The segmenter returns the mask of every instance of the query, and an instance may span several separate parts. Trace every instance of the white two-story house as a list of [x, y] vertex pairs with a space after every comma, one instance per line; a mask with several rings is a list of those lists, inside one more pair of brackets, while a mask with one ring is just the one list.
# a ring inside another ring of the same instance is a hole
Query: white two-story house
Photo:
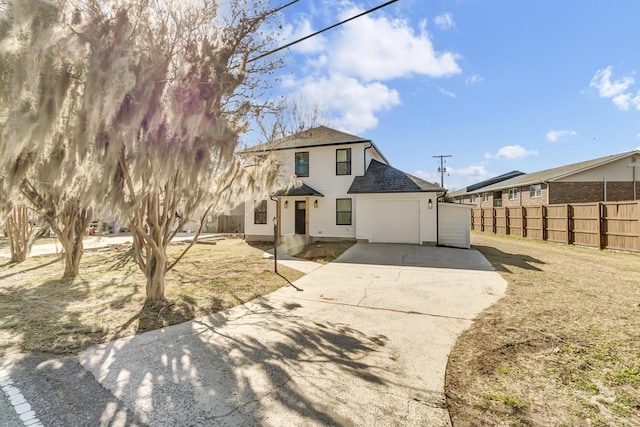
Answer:
[[446, 191], [439, 186], [393, 168], [372, 141], [322, 126], [269, 143], [258, 145], [242, 151], [240, 155], [249, 155], [267, 151], [276, 153], [281, 157], [283, 177], [295, 175], [302, 184], [294, 188], [278, 191], [266, 200], [249, 200], [245, 202], [245, 235], [247, 240], [273, 240], [275, 223], [277, 238], [285, 242], [289, 239], [298, 239], [305, 243], [346, 239], [368, 242], [406, 243], [435, 245], [438, 239], [438, 198]]

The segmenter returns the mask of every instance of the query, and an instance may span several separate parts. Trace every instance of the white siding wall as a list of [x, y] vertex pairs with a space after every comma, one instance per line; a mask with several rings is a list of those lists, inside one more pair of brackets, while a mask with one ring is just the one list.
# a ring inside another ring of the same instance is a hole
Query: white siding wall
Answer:
[[[296, 152], [309, 152], [309, 177], [297, 178], [326, 197], [309, 197], [309, 203], [307, 207], [309, 214], [309, 236], [323, 238], [321, 237], [355, 238], [356, 208], [355, 197], [346, 193], [356, 176], [363, 176], [365, 169], [365, 148], [369, 146], [368, 142], [355, 144], [281, 150], [276, 152], [282, 159], [281, 178], [284, 186], [294, 176], [295, 168], [294, 161]], [[268, 201], [268, 225], [253, 225], [253, 200], [249, 200], [246, 204], [245, 217], [245, 233], [249, 236], [273, 234], [273, 224], [272, 219], [275, 215], [276, 207], [274, 202]], [[295, 233], [295, 200], [305, 201], [305, 197], [283, 197], [289, 202], [286, 209], [282, 203], [281, 216], [281, 234], [284, 236]], [[352, 225], [336, 225], [336, 198], [352, 198]], [[336, 149], [351, 148], [351, 175], [336, 175]], [[366, 150], [366, 156], [369, 161], [371, 157], [383, 161], [374, 148]], [[314, 207], [314, 200], [318, 200], [318, 208]]]
[[438, 203], [439, 217], [439, 221], [438, 225], [439, 229], [438, 242], [441, 245], [462, 248], [470, 248], [470, 211], [474, 206], [471, 205], [444, 203]]
[[[396, 210], [411, 205], [418, 206], [419, 215], [416, 231], [417, 235], [413, 243], [435, 243], [436, 239], [436, 193], [389, 193], [385, 194], [360, 194], [356, 195], [357, 204], [355, 220], [357, 225], [356, 239], [374, 241], [381, 235], [375, 231], [382, 225], [385, 229], [384, 233], [392, 233], [395, 229], [401, 235], [409, 225], [402, 221], [402, 212], [398, 212], [395, 216], [388, 213], [389, 208], [393, 209], [394, 201]], [[432, 199], [433, 209], [428, 209], [428, 199]], [[412, 222], [414, 217], [408, 215], [405, 220]]]
[[245, 202], [245, 234], [249, 236], [265, 236], [265, 238], [272, 237], [273, 235], [273, 219], [276, 215], [276, 203], [268, 198], [267, 201], [267, 224], [254, 224], [254, 200], [250, 199]]

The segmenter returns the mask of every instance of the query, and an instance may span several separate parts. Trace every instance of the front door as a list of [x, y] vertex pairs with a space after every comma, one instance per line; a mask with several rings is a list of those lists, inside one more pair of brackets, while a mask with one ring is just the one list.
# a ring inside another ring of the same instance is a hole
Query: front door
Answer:
[[306, 201], [295, 201], [295, 234], [306, 234]]

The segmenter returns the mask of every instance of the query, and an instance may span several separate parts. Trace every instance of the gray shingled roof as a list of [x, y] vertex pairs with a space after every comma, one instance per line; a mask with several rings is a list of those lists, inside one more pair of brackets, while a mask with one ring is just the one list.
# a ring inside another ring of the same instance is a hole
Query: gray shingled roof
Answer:
[[545, 182], [552, 182], [556, 180], [562, 179], [568, 176], [595, 168], [632, 155], [640, 155], [640, 149], [631, 151], [572, 164], [523, 175], [489, 186], [482, 188], [482, 192], [496, 191], [514, 187], [525, 186]]
[[437, 184], [431, 183], [401, 171], [381, 162], [372, 159], [364, 175], [355, 177], [354, 180], [347, 193], [349, 194], [366, 193], [417, 192], [443, 192], [445, 190]]
[[306, 184], [303, 183], [300, 187], [280, 190], [273, 194], [274, 197], [283, 196], [307, 196], [324, 197], [324, 195]]
[[384, 160], [388, 162], [384, 156], [371, 140], [323, 126], [319, 126], [308, 130], [302, 131], [286, 137], [266, 143], [256, 145], [240, 151], [239, 154], [245, 154], [266, 151], [272, 151], [292, 149], [297, 149], [322, 146], [341, 145], [353, 143], [370, 143]]

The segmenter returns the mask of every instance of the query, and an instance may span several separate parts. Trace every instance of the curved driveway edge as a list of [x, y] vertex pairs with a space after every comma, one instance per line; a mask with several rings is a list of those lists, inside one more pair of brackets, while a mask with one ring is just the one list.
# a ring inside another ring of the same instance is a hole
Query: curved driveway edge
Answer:
[[332, 263], [316, 269], [294, 283], [301, 291], [287, 287], [244, 305], [204, 318], [91, 348], [80, 355], [81, 364], [143, 421], [154, 426], [193, 425], [246, 425], [279, 426], [347, 425], [351, 426], [396, 425], [449, 426], [450, 422], [445, 404], [444, 378], [448, 355], [460, 333], [471, 325], [473, 317], [503, 296], [507, 285], [478, 251], [403, 245], [357, 244]]

